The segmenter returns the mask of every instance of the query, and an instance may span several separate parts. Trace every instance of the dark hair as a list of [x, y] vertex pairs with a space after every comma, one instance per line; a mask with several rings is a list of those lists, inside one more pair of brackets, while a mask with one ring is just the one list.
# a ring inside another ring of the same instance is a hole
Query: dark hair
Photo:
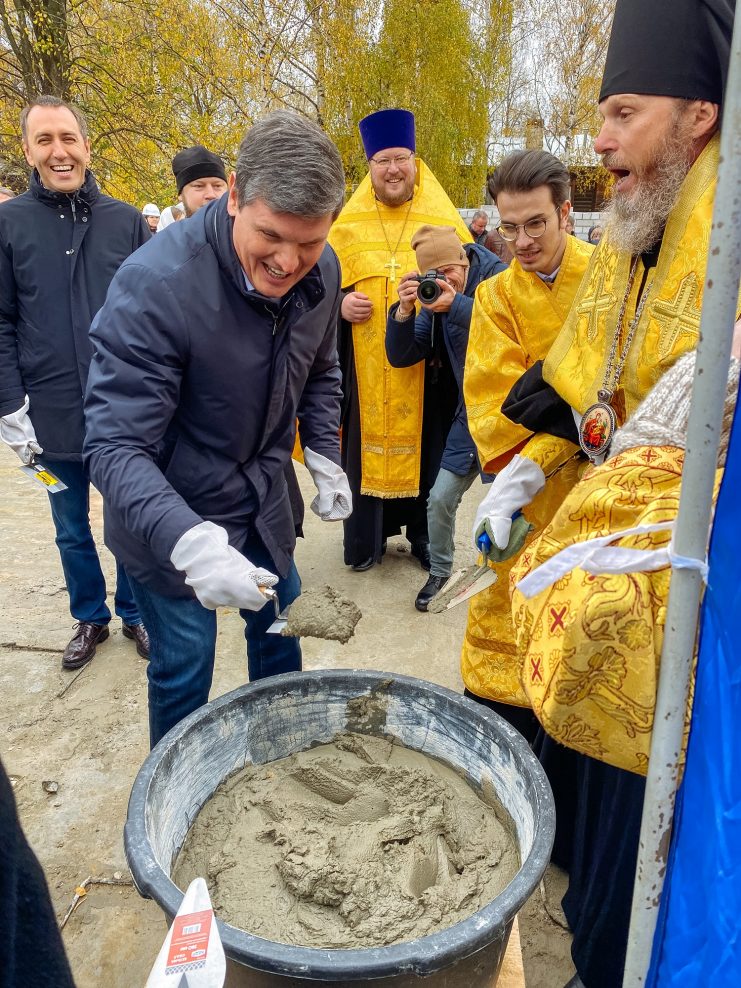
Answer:
[[242, 207], [258, 199], [263, 199], [268, 207], [274, 211], [309, 217], [317, 217], [330, 214], [336, 219], [344, 203], [345, 183], [342, 162], [337, 148], [317, 124], [293, 111], [276, 110], [254, 124], [247, 132], [240, 146], [237, 158], [235, 182], [238, 206]]
[[526, 192], [547, 185], [550, 189], [554, 206], [559, 207], [570, 198], [570, 175], [563, 163], [545, 150], [523, 150], [508, 155], [488, 178], [488, 190], [495, 203], [501, 192], [514, 193]]
[[23, 140], [27, 141], [27, 119], [30, 112], [34, 107], [44, 106], [49, 107], [62, 107], [68, 109], [76, 119], [83, 139], [87, 141], [88, 135], [88, 128], [87, 121], [84, 115], [77, 107], [58, 97], [50, 95], [40, 95], [27, 104], [23, 109], [20, 116], [20, 124]]

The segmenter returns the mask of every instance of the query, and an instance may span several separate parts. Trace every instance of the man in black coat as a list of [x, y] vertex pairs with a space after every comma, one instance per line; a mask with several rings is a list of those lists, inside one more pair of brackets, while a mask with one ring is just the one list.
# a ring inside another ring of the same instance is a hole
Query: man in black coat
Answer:
[[265, 634], [275, 614], [265, 590], [273, 587], [282, 609], [300, 593], [300, 583], [293, 560], [295, 533], [285, 475], [293, 448], [298, 417], [305, 461], [319, 490], [311, 508], [325, 521], [340, 521], [352, 512], [350, 489], [340, 465], [339, 434], [340, 382], [336, 332], [340, 295], [339, 263], [325, 240], [344, 198], [344, 174], [337, 149], [316, 125], [296, 114], [278, 110], [254, 125], [242, 141], [226, 195], [202, 208], [123, 264], [91, 329], [94, 347], [86, 403], [85, 463], [106, 501], [106, 543], [123, 560], [153, 644], [148, 668], [150, 740], [155, 743], [180, 720], [208, 700], [215, 656], [217, 606], [238, 607], [245, 622], [250, 680], [302, 668], [298, 639]]
[[[475, 292], [479, 284], [507, 268], [497, 256], [478, 244], [463, 244], [454, 227], [425, 225], [416, 230], [411, 242], [416, 254], [418, 270], [404, 275], [398, 285], [399, 302], [389, 308], [385, 342], [388, 360], [392, 367], [407, 367], [425, 359], [427, 366], [426, 395], [431, 407], [424, 410], [426, 415], [435, 417], [436, 429], [428, 429], [428, 446], [423, 452], [428, 470], [434, 477], [427, 504], [427, 516], [430, 547], [430, 576], [417, 595], [414, 606], [423, 613], [451, 575], [453, 562], [455, 517], [460, 501], [480, 471], [475, 445], [470, 433], [463, 396], [463, 375]], [[436, 279], [437, 295], [433, 300], [418, 297], [419, 275], [434, 269], [441, 277]], [[419, 303], [419, 314], [414, 308]]]
[[[121, 262], [151, 236], [144, 220], [135, 208], [101, 193], [89, 168], [90, 146], [85, 119], [76, 108], [53, 96], [41, 96], [23, 110], [21, 121], [24, 153], [33, 170], [28, 191], [3, 206], [0, 216], [0, 436], [27, 465], [43, 453], [43, 462], [68, 488], [49, 495], [56, 536], [76, 630], [62, 657], [63, 669], [77, 669], [92, 659], [97, 645], [109, 636], [110, 611], [106, 603], [106, 587], [89, 522], [89, 477], [81, 459], [84, 428], [83, 397], [92, 350], [89, 339], [90, 325]], [[134, 641], [140, 656], [148, 657], [148, 639], [123, 568], [118, 563], [115, 608], [123, 623], [123, 634]]]

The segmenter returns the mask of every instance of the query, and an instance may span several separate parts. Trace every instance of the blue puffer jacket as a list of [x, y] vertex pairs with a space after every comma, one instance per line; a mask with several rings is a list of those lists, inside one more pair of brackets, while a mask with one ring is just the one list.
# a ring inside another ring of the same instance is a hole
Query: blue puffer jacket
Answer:
[[80, 461], [84, 434], [83, 399], [92, 347], [88, 336], [92, 320], [104, 302], [110, 282], [123, 261], [152, 236], [142, 216], [134, 207], [102, 194], [89, 170], [82, 188], [72, 195], [45, 189], [34, 171], [28, 192], [4, 204], [0, 214], [0, 417], [21, 408], [26, 393], [30, 399], [30, 417], [39, 441], [49, 459]]
[[85, 457], [92, 479], [106, 500], [106, 543], [135, 579], [170, 597], [192, 595], [169, 560], [173, 546], [184, 532], [205, 519], [227, 528], [231, 544], [240, 549], [249, 533], [258, 532], [280, 574], [286, 574], [296, 540], [284, 472], [292, 454], [297, 416], [304, 444], [339, 464], [340, 373], [335, 342], [341, 284], [338, 260], [327, 246], [316, 265], [284, 299], [269, 299], [248, 288], [232, 240], [232, 221], [225, 196], [160, 234], [120, 268], [91, 330], [94, 352], [87, 391]]
[[[465, 475], [477, 458], [475, 446], [470, 434], [463, 397], [463, 377], [470, 324], [476, 288], [483, 281], [506, 269], [506, 265], [494, 254], [478, 244], [464, 244], [470, 265], [464, 293], [457, 293], [453, 304], [447, 313], [434, 314], [435, 323], [441, 328], [448, 356], [458, 385], [459, 399], [454, 420], [449, 431], [441, 463], [442, 467], [460, 476]], [[386, 352], [390, 364], [395, 367], [407, 367], [432, 356], [433, 313], [423, 308], [417, 316], [401, 321], [393, 319], [398, 303], [389, 310], [386, 333]]]

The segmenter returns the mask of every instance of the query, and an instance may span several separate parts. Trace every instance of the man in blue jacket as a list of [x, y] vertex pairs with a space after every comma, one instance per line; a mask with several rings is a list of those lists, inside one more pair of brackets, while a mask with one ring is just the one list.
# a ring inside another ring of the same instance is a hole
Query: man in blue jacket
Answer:
[[[90, 146], [85, 119], [76, 108], [53, 96], [40, 96], [22, 111], [21, 124], [24, 153], [33, 170], [28, 191], [4, 205], [0, 215], [0, 437], [27, 465], [43, 453], [43, 463], [67, 485], [66, 491], [50, 494], [51, 511], [76, 630], [62, 657], [63, 669], [78, 669], [92, 659], [98, 644], [108, 638], [111, 614], [106, 602], [106, 587], [89, 521], [89, 478], [82, 461], [84, 391], [91, 354], [89, 331], [93, 317], [103, 303], [110, 281], [123, 260], [151, 237], [145, 221], [135, 208], [101, 193], [89, 166]], [[119, 563], [114, 608], [123, 621], [123, 634], [133, 640], [141, 657], [147, 658], [149, 643], [125, 574]]]
[[[479, 244], [462, 244], [453, 227], [425, 225], [417, 230], [412, 239], [419, 270], [405, 275], [398, 284], [399, 303], [389, 310], [386, 334], [386, 353], [392, 366], [405, 367], [426, 359], [437, 379], [438, 392], [435, 403], [444, 425], [445, 442], [435, 481], [430, 492], [427, 509], [431, 567], [430, 576], [416, 597], [415, 607], [423, 613], [450, 576], [453, 564], [455, 515], [463, 495], [473, 482], [479, 470], [475, 446], [469, 431], [463, 397], [463, 374], [475, 290], [480, 282], [507, 268], [498, 258]], [[433, 271], [440, 276], [433, 280], [440, 292], [433, 302], [427, 303], [418, 298], [419, 277]], [[445, 411], [447, 395], [452, 395], [452, 414]], [[420, 310], [415, 319], [415, 304], [420, 301]], [[445, 388], [446, 376], [450, 385]]]
[[293, 560], [295, 534], [285, 477], [298, 419], [306, 464], [319, 490], [311, 508], [325, 521], [341, 520], [351, 513], [351, 493], [339, 463], [340, 372], [335, 344], [340, 290], [339, 264], [325, 240], [344, 199], [344, 174], [337, 149], [315, 124], [296, 114], [277, 110], [254, 125], [242, 141], [226, 195], [201, 209], [120, 267], [91, 331], [94, 347], [86, 405], [86, 462], [106, 501], [106, 543], [124, 562], [153, 644], [148, 668], [150, 737], [153, 745], [182, 718], [207, 701], [213, 673], [217, 606], [238, 607], [245, 622], [250, 680], [301, 668], [299, 640], [265, 633], [275, 614], [263, 590], [274, 586], [282, 609], [298, 595], [301, 587]]

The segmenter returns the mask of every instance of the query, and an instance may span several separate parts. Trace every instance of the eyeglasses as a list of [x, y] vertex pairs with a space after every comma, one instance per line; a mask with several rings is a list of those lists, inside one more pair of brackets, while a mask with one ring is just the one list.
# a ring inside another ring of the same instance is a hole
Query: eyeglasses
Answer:
[[[536, 219], [528, 221], [523, 224], [517, 224], [505, 223], [498, 226], [498, 231], [505, 240], [511, 242], [516, 240], [520, 230], [522, 229], [528, 237], [535, 239], [540, 238], [546, 230], [549, 217], [546, 219]], [[561, 210], [557, 208], [553, 213], [559, 213]]]
[[383, 169], [389, 168], [392, 164], [398, 167], [401, 167], [415, 157], [414, 151], [409, 153], [392, 157], [370, 158], [369, 162], [378, 168]]

